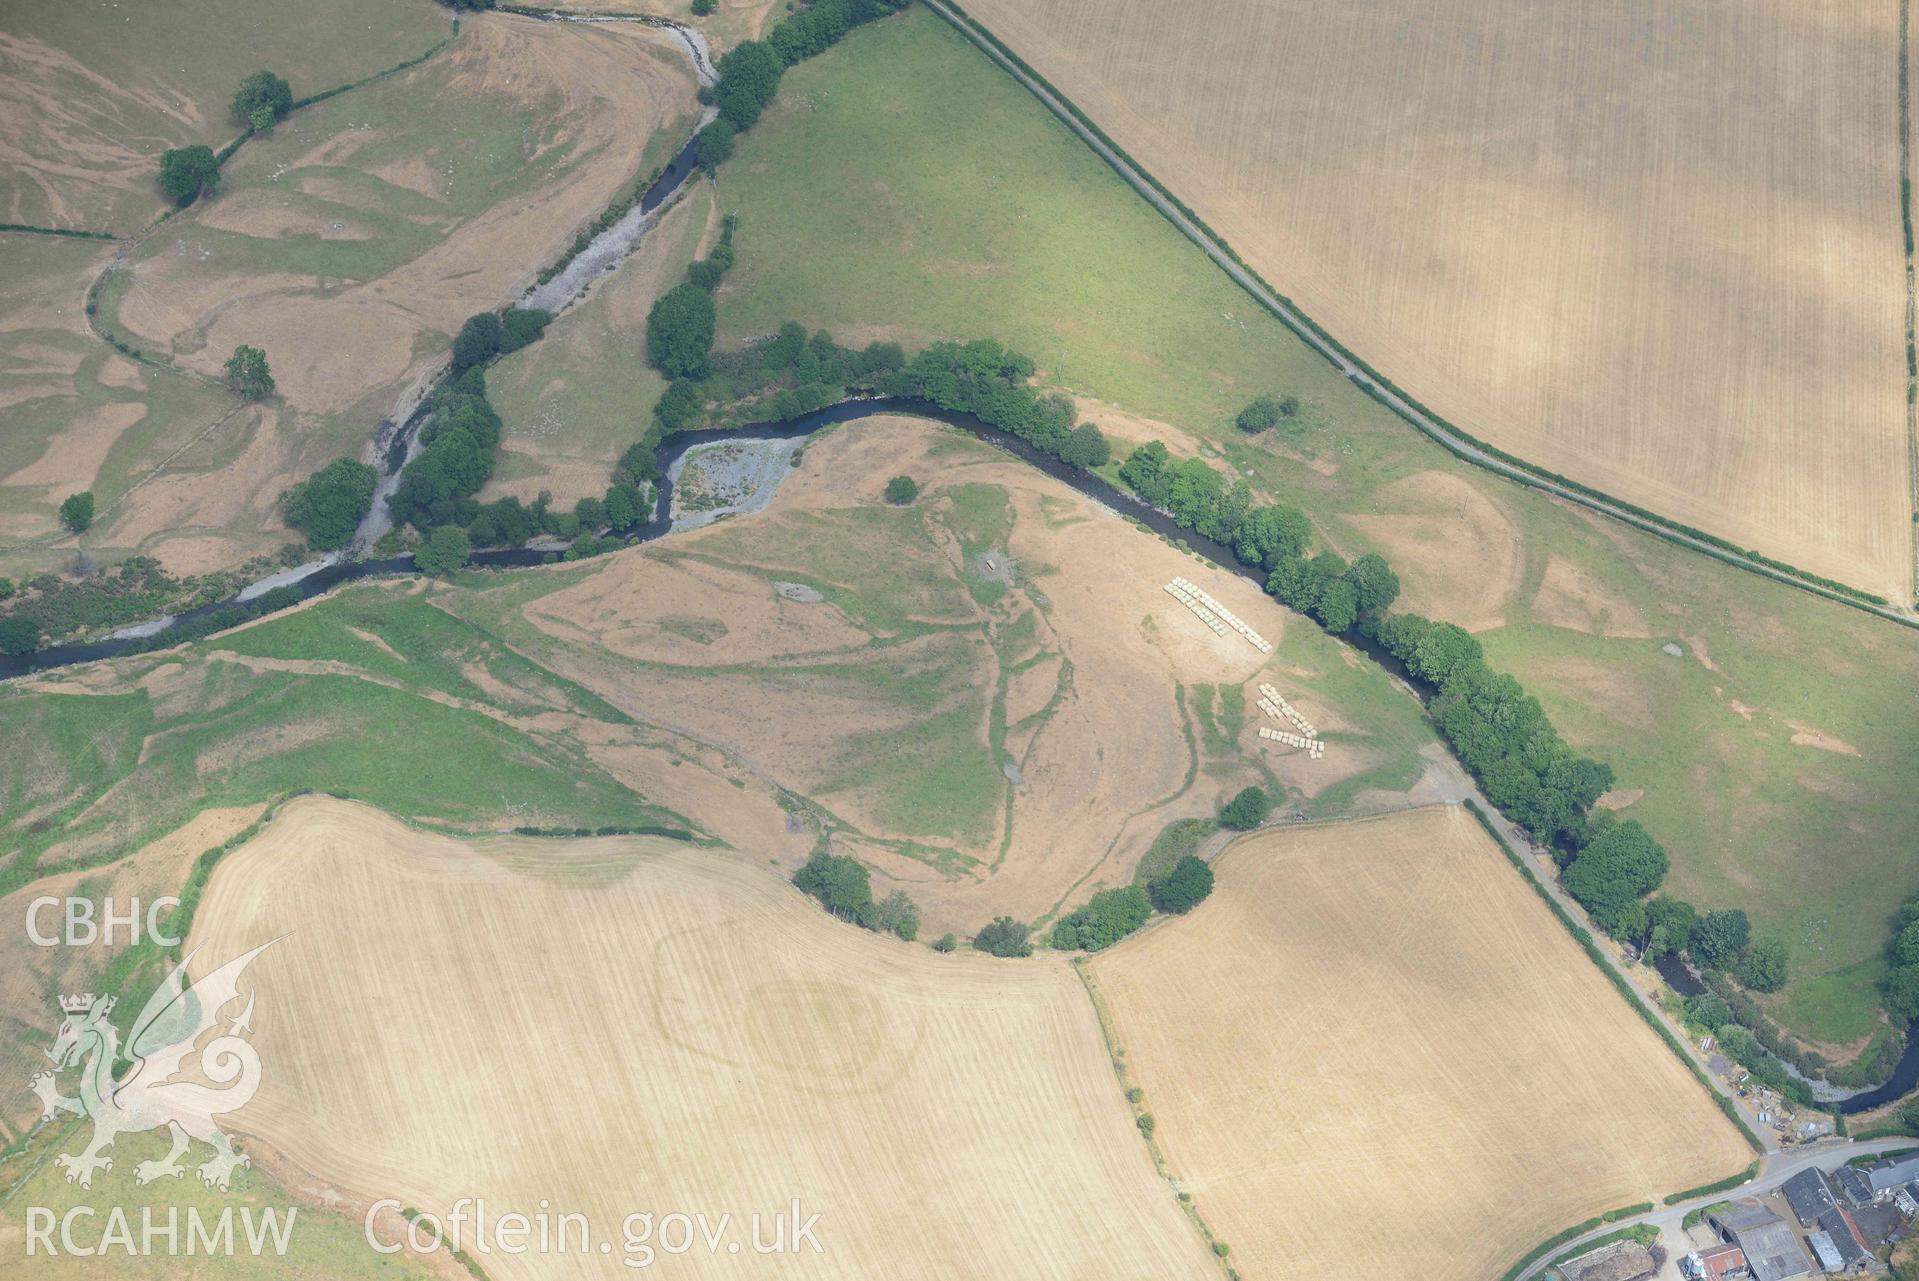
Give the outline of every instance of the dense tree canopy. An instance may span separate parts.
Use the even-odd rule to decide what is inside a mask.
[[[1140,927],[1150,916],[1152,908],[1147,892],[1138,885],[1123,888],[1104,890],[1095,894],[1088,904],[1058,921],[1051,932],[1050,943],[1055,949],[1095,951],[1106,948]]]
[[[874,912],[869,871],[856,859],[818,851],[794,874],[793,882],[797,888],[819,900],[829,912],[847,921],[861,923]]]
[[[158,181],[163,194],[176,206],[184,207],[218,184],[219,164],[210,147],[203,145],[191,146],[166,150],[162,155]]]
[[[1789,948],[1782,939],[1772,938],[1752,943],[1738,962],[1736,976],[1741,984],[1755,991],[1770,993],[1779,991],[1785,986],[1788,974]]]
[[[1222,825],[1237,830],[1251,830],[1264,821],[1270,811],[1272,802],[1264,790],[1256,786],[1248,786],[1241,791],[1221,809],[1219,818]]]
[[[1203,860],[1187,854],[1162,876],[1148,883],[1148,892],[1152,905],[1162,911],[1175,914],[1187,912],[1211,894],[1214,881],[1212,869]]]
[[[1711,911],[1705,914],[1694,929],[1690,950],[1694,958],[1707,967],[1723,967],[1731,965],[1745,949],[1750,939],[1750,924],[1744,911],[1736,908]]]
[[[1062,460],[1074,466],[1089,470],[1104,466],[1111,458],[1111,448],[1109,442],[1096,424],[1088,422],[1081,424],[1073,430],[1061,451]]]
[[[312,550],[331,551],[346,546],[372,505],[378,478],[377,469],[352,458],[337,459],[311,477],[287,490],[282,496],[282,510],[288,524],[303,531]]]
[[[1666,852],[1635,819],[1594,824],[1594,834],[1566,869],[1563,878],[1567,891],[1587,909],[1598,928],[1616,936],[1627,933],[1633,924],[1644,925],[1643,910],[1636,920],[1627,913],[1638,906],[1638,900],[1659,886],[1670,866]]]
[[[59,507],[59,519],[63,527],[73,534],[83,533],[91,527],[95,513],[95,498],[89,490],[68,496]]]
[[[465,530],[458,526],[449,524],[435,527],[416,551],[414,560],[417,568],[425,573],[436,575],[445,574],[466,565],[472,550],[471,542]]]
[[[731,157],[735,149],[737,132],[733,124],[725,118],[718,118],[702,129],[697,138],[695,153],[697,163],[710,174]]]
[[[276,385],[269,368],[266,353],[260,348],[244,345],[238,345],[223,368],[230,388],[244,399],[254,401],[263,400],[273,395]]]
[[[42,629],[36,619],[24,614],[16,613],[0,618],[0,652],[9,655],[19,655],[29,653],[38,647]]]
[[[721,58],[718,65],[719,81],[713,93],[720,115],[735,131],[744,132],[753,126],[777,92],[780,79],[786,64],[769,44],[750,40],[738,45]]]
[[[288,82],[273,72],[262,70],[249,75],[242,83],[230,106],[230,114],[235,123],[259,129],[259,122],[264,120],[267,128],[293,110],[294,98]]]
[[[1023,957],[1031,954],[1032,948],[1029,941],[1030,927],[1007,916],[999,916],[981,929],[973,941],[974,948],[998,957]]]
[[[710,351],[716,329],[716,313],[710,293],[691,282],[685,282],[668,291],[655,302],[649,313],[646,324],[648,358],[653,367],[670,379],[698,379],[706,377],[710,371]]]

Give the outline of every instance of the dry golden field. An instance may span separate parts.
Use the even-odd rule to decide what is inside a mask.
[[[1272,831],[1240,841],[1220,859],[1214,896],[1194,914],[1152,927],[1090,963],[1134,1083],[1143,1088],[1168,1166],[1248,1277],[1417,1276],[1443,1281],[1494,1276],[1539,1241],[1585,1217],[1729,1175],[1751,1158],[1744,1142],[1665,1045],[1616,994],[1463,808],[1441,807],[1329,826]]]
[[[1546,7],[1513,0],[1434,13],[1312,0],[1228,0],[1188,23],[1143,0],[1078,0],[1046,5],[974,0],[966,8],[1069,96],[1282,291],[1377,368],[1460,427],[1530,461],[1788,562],[1900,599],[1910,599],[1913,564],[1903,350],[1905,298],[1897,136],[1897,6],[1774,1],[1726,10],[1604,2]]]
[[[317,798],[295,801],[216,871],[189,943],[222,957],[284,934],[252,967],[264,1084],[235,1122],[304,1172],[366,1202],[389,1196],[438,1215],[463,1196],[484,1196],[494,1212],[583,1212],[614,1253],[478,1256],[492,1278],[624,1276],[619,1223],[628,1212],[733,1214],[742,1241],[752,1212],[785,1210],[796,1196],[818,1220],[823,1253],[658,1256],[665,1276],[1216,1278],[1206,1247],[1151,1164],[1111,1070],[1093,1009],[1067,966],[936,954],[837,923],[768,871],[655,839],[460,842],[418,832],[366,807]]]

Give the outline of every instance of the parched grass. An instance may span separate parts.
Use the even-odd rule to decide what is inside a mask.
[[[83,104],[101,100],[104,86],[148,91],[139,95],[105,92],[110,109],[99,119],[83,110],[73,113],[112,139],[156,158],[162,149],[199,142],[218,148],[240,131],[228,117],[228,106],[244,75],[265,67],[286,76],[297,99],[357,80],[418,54],[446,36],[449,16],[429,0],[332,0],[321,6],[296,0],[185,0],[181,3],[110,7],[49,3],[9,6],[8,34],[45,42],[99,78],[92,81],[71,70],[45,76],[34,83],[52,100],[68,94]],[[124,232],[133,230],[160,208],[160,194],[143,183],[126,190],[84,187],[68,178],[55,186],[83,225]],[[18,222],[48,223],[48,197],[23,169],[0,176],[0,202]],[[44,140],[28,147],[41,160],[56,159]],[[84,130],[66,141],[85,140]]]
[[[1672,852],[1671,889],[1708,908],[1744,906],[1759,929],[1792,942],[1794,980],[1821,984],[1779,1012],[1790,1029],[1822,1039],[1864,1025],[1877,1002],[1865,964],[1884,945],[1888,905],[1919,890],[1919,803],[1907,781],[1919,773],[1919,737],[1910,733],[1910,691],[1919,685],[1919,636],[1577,510],[1458,462],[1355,390],[1261,310],[1011,80],[934,16],[915,10],[863,29],[786,77],[780,101],[720,176],[724,208],[740,217],[743,257],[719,298],[722,333],[735,340],[793,318],[853,340],[994,336],[1033,355],[1043,381],[1153,422],[1137,428],[1211,447],[1260,492],[1305,508],[1324,540],[1349,557],[1381,551],[1437,616],[1492,626],[1480,635],[1494,661],[1534,690],[1573,744],[1612,763],[1623,787],[1645,792],[1630,809]],[[1385,537],[1374,517],[1421,509],[1392,484],[1436,478],[1486,501],[1499,538],[1518,544],[1522,573],[1505,600],[1479,605],[1483,570]],[[1604,639],[1532,609],[1549,554],[1567,559],[1647,620],[1650,639]],[[1305,405],[1297,431],[1247,438],[1229,425],[1232,412],[1268,389],[1298,394]],[[1322,799],[1335,807],[1367,787],[1405,785],[1406,768],[1382,765],[1378,775]],[[1792,742],[1797,721],[1858,750],[1855,756]],[[1089,418],[1124,427],[1109,409],[1083,406]],[[1673,660],[1659,646],[1680,642],[1690,657]]]

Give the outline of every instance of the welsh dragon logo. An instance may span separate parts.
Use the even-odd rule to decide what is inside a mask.
[[[201,1039],[218,1026],[222,1009],[239,998],[239,976],[271,941],[190,982],[185,974],[195,952],[175,966],[130,1026],[124,1049],[110,1020],[115,998],[90,994],[60,998],[66,1018],[48,1055],[55,1068],[35,1075],[30,1083],[49,1119],[65,1111],[93,1120],[92,1139],[83,1153],[57,1156],[68,1181],[89,1188],[95,1170],[112,1170],[112,1159],[102,1154],[121,1134],[168,1128],[173,1146],[163,1159],[139,1162],[133,1173],[137,1184],[185,1174],[181,1159],[196,1139],[214,1150],[196,1171],[207,1186],[227,1190],[234,1168],[250,1164],[213,1120],[244,1106],[256,1092],[262,1072],[257,1052],[248,1040],[254,993],[224,1031],[201,1046]],[[59,1093],[58,1074],[79,1064],[78,1095],[69,1098]],[[198,1080],[177,1079],[197,1051]]]

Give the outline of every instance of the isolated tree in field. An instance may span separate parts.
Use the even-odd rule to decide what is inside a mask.
[[[41,631],[39,624],[32,618],[19,614],[15,614],[0,619],[0,652],[9,655],[20,655],[28,653],[38,647]]]
[[[940,953],[950,953],[957,949],[958,941],[955,935],[949,932],[943,935],[932,944],[933,950]]]
[[[1691,944],[1691,952],[1694,958],[1706,966],[1722,968],[1731,964],[1747,946],[1750,938],[1750,924],[1744,911],[1740,909],[1726,909],[1708,912],[1695,928]]]
[[[1736,977],[1741,984],[1752,990],[1769,993],[1780,991],[1787,983],[1788,961],[1788,946],[1783,940],[1775,938],[1758,941],[1750,945],[1738,963]]]
[[[698,17],[710,16],[715,12],[717,5],[717,0],[692,0],[691,11],[692,15]]]
[[[691,283],[683,283],[666,292],[651,308],[646,325],[648,358],[653,367],[670,379],[703,379],[711,372],[710,353],[716,326],[715,308],[710,293]]]
[[[282,511],[289,524],[305,533],[310,549],[330,552],[348,544],[372,504],[378,477],[376,469],[355,459],[341,457],[282,495]]]
[[[465,565],[471,554],[471,541],[465,530],[456,525],[442,525],[433,529],[424,542],[416,551],[414,557],[416,568],[425,573],[435,575],[447,574]]]
[[[83,533],[90,528],[95,514],[95,498],[89,490],[69,496],[59,507],[59,519],[63,527],[73,534]]]
[[[1004,957],[1023,957],[1031,954],[1032,949],[1029,939],[1030,927],[1007,916],[1000,916],[979,931],[974,940],[974,947],[995,956]]]
[[[171,202],[180,207],[189,205],[202,194],[213,189],[217,185],[219,166],[213,151],[204,144],[166,150],[162,156],[158,180],[161,190]]]
[[[1148,892],[1153,906],[1164,912],[1177,914],[1186,912],[1210,895],[1214,882],[1213,870],[1202,860],[1191,854],[1181,857],[1168,872],[1148,883]]]
[[[701,130],[696,141],[695,156],[698,164],[709,174],[714,173],[718,167],[733,155],[736,143],[737,131],[732,123],[724,118],[718,118]]]
[[[919,485],[909,476],[902,475],[891,478],[885,488],[885,498],[888,503],[898,506],[910,505],[919,495]]]
[[[1237,794],[1220,812],[1220,821],[1224,826],[1237,830],[1251,830],[1264,821],[1271,808],[1271,802],[1264,790],[1256,786],[1249,786]]]
[[[1111,459],[1111,449],[1109,443],[1097,425],[1089,422],[1082,424],[1075,429],[1061,450],[1060,457],[1070,465],[1090,470],[1103,466]]]
[[[246,77],[231,103],[230,113],[235,123],[248,125],[255,129],[269,129],[292,110],[294,98],[287,81],[274,73],[263,70]]]
[[[254,401],[266,399],[274,393],[276,386],[268,365],[266,354],[262,349],[240,344],[223,367],[229,387],[244,399]]]

